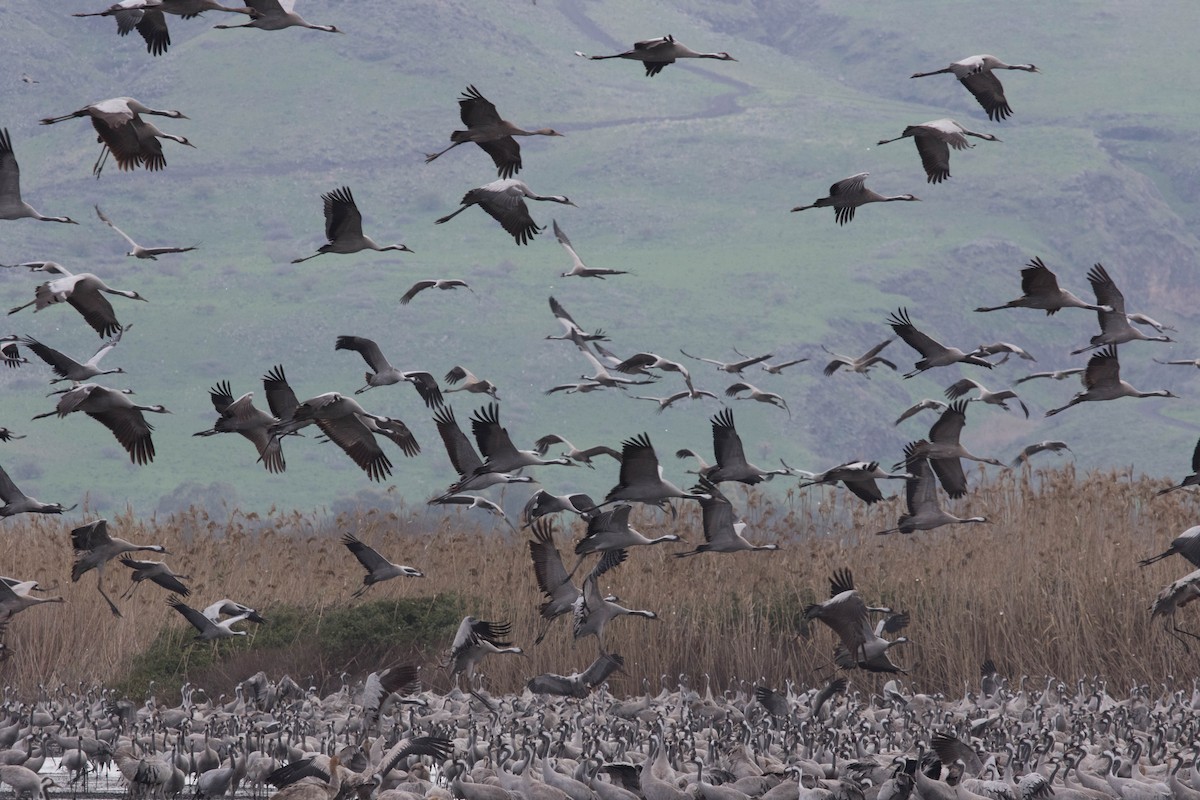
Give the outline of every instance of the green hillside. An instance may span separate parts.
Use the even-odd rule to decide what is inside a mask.
[[[1125,293],[1129,306],[1179,328],[1177,345],[1135,344],[1122,348],[1122,377],[1143,389],[1170,388],[1184,399],[1088,404],[1048,421],[1041,414],[1076,391],[1073,381],[1023,384],[1031,418],[973,406],[964,440],[973,451],[1008,459],[1031,440],[1067,439],[1083,467],[1131,465],[1135,472],[1183,474],[1194,442],[1200,386],[1195,372],[1150,361],[1200,356],[1193,321],[1200,204],[1196,178],[1197,112],[1185,78],[1200,61],[1194,42],[1200,8],[1071,3],[611,2],[305,1],[299,12],[347,32],[211,30],[225,15],[170,21],[171,52],[154,59],[136,35],[120,39],[110,18],[71,19],[104,3],[9,0],[0,7],[2,125],[12,133],[26,200],[46,214],[68,214],[81,225],[0,222],[0,263],[50,259],[144,294],[149,304],[112,299],[120,320],[135,326],[105,362],[129,371],[108,384],[135,388],[140,403],[164,403],[174,414],[153,418],[157,459],[135,468],[107,430],[83,417],[28,421],[49,408],[44,364],[3,371],[1,423],[29,437],[0,446],[0,462],[27,493],[104,512],[167,513],[193,501],[261,511],[423,500],[451,482],[453,474],[426,409],[409,386],[377,388],[359,398],[370,411],[403,417],[424,447],[416,460],[391,450],[395,484],[373,485],[337,448],[308,439],[286,442],[287,473],[269,476],[241,437],[190,438],[214,420],[206,389],[223,378],[264,406],[260,376],[281,363],[300,397],[361,387],[362,359],[332,348],[341,333],[375,338],[397,366],[441,374],[457,363],[500,385],[503,420],[520,447],[553,430],[584,447],[649,431],[671,479],[686,482],[675,448],[709,449],[714,400],[666,411],[612,392],[545,396],[542,391],[591,370],[571,345],[542,338],[560,331],[546,304],[554,294],[586,329],[604,328],[622,356],[641,350],[733,358],[733,350],[813,359],[775,377],[752,368],[745,379],[788,398],[793,415],[757,403],[733,405],[751,460],[819,469],[857,456],[898,461],[903,443],[924,434],[931,415],[896,428],[890,423],[909,402],[937,395],[961,374],[948,368],[904,382],[896,373],[823,378],[821,345],[856,354],[892,334],[883,320],[904,305],[922,330],[965,349],[997,339],[1021,344],[1039,359],[966,374],[998,389],[1028,371],[1084,364],[1067,353],[1096,332],[1093,313],[971,312],[1019,296],[1019,268],[1038,255],[1077,293],[1088,297],[1086,269],[1102,261]],[[579,207],[531,203],[536,221],[557,219],[587,263],[633,271],[603,282],[558,278],[571,263],[548,231],[521,248],[478,208],[436,227],[467,190],[496,178],[488,157],[470,145],[423,164],[460,124],[455,99],[472,83],[516,124],[564,131],[566,137],[523,139],[524,178],[536,193],[568,195]],[[90,174],[99,146],[84,119],[43,128],[37,120],[122,94],[190,117],[157,121],[162,129],[189,137],[196,150],[165,142],[166,171]],[[415,253],[331,255],[293,266],[323,242],[320,194],[348,184],[377,242],[404,241]],[[907,78],[980,51],[1039,66],[1043,74],[1002,73],[1014,116],[993,124],[953,77]],[[1002,139],[951,156],[952,180],[928,186],[910,141],[875,147],[910,124],[947,116]],[[739,60],[674,64],[652,80],[632,61],[584,62],[571,52],[608,53],[668,32],[698,50],[726,50]],[[845,228],[825,209],[787,213],[826,194],[832,181],[864,170],[881,194],[915,193],[923,202],[864,207]],[[70,307],[9,317],[8,328],[85,359],[100,341]],[[125,244],[94,217],[94,203],[143,244],[199,244],[199,251],[152,262],[124,258]],[[548,489],[604,492],[617,478],[611,465],[594,470],[545,467],[538,475]],[[475,291],[425,293],[405,307],[397,299],[417,278],[464,277]],[[0,293],[11,307],[28,301],[41,276],[16,270],[0,272]],[[696,362],[696,385],[722,394],[731,377]],[[900,341],[885,352],[907,371],[915,357]],[[464,426],[477,398],[448,395]],[[680,383],[670,375],[644,394],[669,395]]]

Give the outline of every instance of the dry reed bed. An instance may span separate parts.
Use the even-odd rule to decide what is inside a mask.
[[[991,473],[956,509],[959,514],[985,514],[992,522],[907,535],[875,536],[895,522],[899,500],[867,509],[840,490],[789,491],[783,500],[728,488],[736,509],[752,522],[749,539],[780,542],[780,552],[675,559],[676,545],[641,548],[601,582],[626,605],[656,610],[661,620],[619,619],[610,626],[608,646],[626,657],[626,675],[615,678],[614,691],[632,694],[684,674],[695,684],[709,674],[719,688],[738,681],[811,684],[831,675],[832,634],[820,625],[805,639],[794,634],[804,605],[825,598],[829,574],[848,565],[865,597],[911,612],[910,643],[896,650],[895,661],[912,667],[913,688],[956,694],[975,680],[981,659],[991,657],[1010,676],[1075,678],[1100,674],[1121,687],[1191,674],[1192,657],[1149,618],[1149,606],[1159,589],[1191,569],[1177,556],[1143,570],[1136,560],[1159,550],[1195,520],[1194,500],[1185,492],[1154,499],[1152,483],[1110,473],[1078,476],[1070,466],[1057,471]],[[455,591],[479,618],[510,620],[529,657],[492,657],[484,664],[491,691],[513,691],[537,671],[568,673],[585,667],[597,650],[593,639],[572,643],[567,619],[559,619],[544,643],[534,648],[538,594],[524,539],[444,524],[433,533],[392,514],[370,513],[334,522],[296,514],[242,517],[218,524],[197,514],[165,521],[109,520],[113,534],[133,541],[163,543],[175,571],[191,575],[196,607],[228,595],[267,612],[277,603],[310,609],[318,626],[323,611],[349,600],[363,573],[336,536],[349,529],[393,559],[421,567],[428,578],[384,583],[367,595],[413,597]],[[68,603],[29,610],[9,624],[8,642],[18,652],[0,667],[0,679],[22,693],[43,684],[113,681],[164,625],[183,626],[158,587],[147,584],[123,605],[124,619],[113,618],[95,593],[94,573],[71,585],[67,522],[26,516],[5,521],[3,573],[52,585]],[[674,530],[693,545],[703,539],[696,509],[685,508],[675,523],[654,511],[636,511],[635,522],[648,536]],[[104,582],[111,596],[125,590],[128,571],[114,562]],[[557,536],[569,569],[579,522]],[[424,678],[437,689],[449,685],[432,652]],[[857,672],[850,677],[862,687],[875,687],[882,678]],[[288,671],[284,653],[278,672]]]

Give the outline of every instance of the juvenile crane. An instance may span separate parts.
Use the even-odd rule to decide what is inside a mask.
[[[680,43],[671,34],[662,37],[634,42],[633,49],[611,55],[593,56],[575,50],[575,55],[590,60],[602,60],[620,58],[643,62],[647,77],[654,77],[667,66],[682,58],[698,58],[731,61],[737,60],[725,52],[704,53],[695,51]]]
[[[998,69],[1021,70],[1035,73],[1040,71],[1032,64],[1008,64],[991,55],[982,54],[968,57],[953,63],[945,68],[933,71],[913,74],[910,78],[916,78],[949,73],[954,75],[971,93],[986,112],[989,120],[1000,121],[1005,119],[1013,113],[1004,94],[1003,86],[993,71]]]
[[[528,244],[542,229],[533,221],[524,199],[556,202],[562,204],[576,206],[565,196],[559,195],[543,196],[535,193],[522,181],[510,178],[495,181],[467,192],[463,197],[459,209],[436,220],[434,224],[444,224],[473,205],[477,205],[501,224],[505,231],[512,235],[517,245]]]
[[[20,169],[13,150],[8,129],[0,129],[0,220],[11,220],[30,218],[38,220],[74,224],[79,224],[67,216],[56,217],[43,215],[27,203],[22,200],[20,189]]]
[[[349,187],[344,186],[322,195],[327,243],[320,246],[314,255],[293,259],[291,263],[301,263],[326,253],[351,254],[365,250],[414,252],[403,244],[379,245],[362,233],[362,217]]]
[[[497,169],[498,177],[503,179],[510,178],[522,168],[520,148],[514,136],[564,136],[551,128],[543,128],[531,131],[523,129],[509,121],[501,118],[495,106],[482,95],[473,85],[469,85],[459,100],[461,120],[468,130],[451,132],[451,146],[443,150],[426,156],[426,163],[430,163],[441,155],[461,144],[474,142],[491,157]]]
[[[844,225],[853,220],[857,208],[868,203],[900,201],[919,201],[920,199],[911,194],[888,196],[881,195],[866,187],[864,182],[870,173],[864,172],[843,179],[831,185],[829,191],[829,196],[818,199],[809,205],[793,207],[792,212],[807,210],[812,208],[833,207],[838,225]]]
[[[1128,397],[1144,398],[1149,397],[1179,397],[1168,390],[1140,391],[1120,378],[1120,366],[1116,347],[1111,345],[1092,355],[1085,370],[1083,377],[1084,390],[1078,393],[1064,406],[1048,410],[1044,416],[1053,416],[1082,402],[1095,401],[1105,401]]]
[[[961,151],[975,146],[965,139],[969,136],[989,141],[1000,142],[994,135],[974,132],[967,129],[952,119],[943,118],[916,125],[907,126],[899,137],[879,141],[878,146],[909,137],[913,138],[929,183],[939,183],[951,176],[949,170],[950,147]]]

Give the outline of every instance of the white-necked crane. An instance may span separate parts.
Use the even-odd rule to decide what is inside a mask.
[[[430,163],[441,155],[461,144],[474,142],[491,157],[496,167],[499,179],[510,178],[522,168],[520,147],[513,136],[564,136],[551,128],[543,128],[531,131],[523,129],[511,122],[501,118],[495,106],[482,95],[473,85],[469,85],[458,101],[460,108],[460,117],[467,130],[452,132],[450,137],[452,144],[444,150],[426,156],[426,163]]]
[[[881,140],[876,144],[881,145],[909,137],[913,138],[929,183],[939,183],[951,176],[949,170],[950,147],[961,151],[975,146],[965,139],[969,136],[989,141],[1000,142],[994,135],[971,131],[952,119],[944,118],[915,125],[907,126],[899,137]]]
[[[20,169],[13,150],[8,129],[0,129],[0,220],[13,220],[25,218],[63,223],[78,224],[75,220],[65,216],[57,217],[43,215],[27,203],[22,200],[20,189]]]
[[[556,202],[562,204],[576,206],[566,196],[558,195],[545,196],[534,193],[523,181],[510,178],[496,181],[468,191],[463,197],[459,209],[436,220],[434,224],[443,224],[472,206],[477,205],[501,224],[505,231],[512,235],[517,245],[527,244],[541,229],[531,217],[525,199]]]
[[[999,341],[993,343],[980,345],[973,353],[982,356],[989,356],[999,354],[1004,354],[1000,361],[996,362],[998,366],[1006,363],[1013,354],[1023,360],[1027,360],[1037,362],[1036,358],[1019,346],[1011,343]]]
[[[326,253],[351,254],[365,250],[414,252],[404,244],[379,245],[362,233],[362,216],[348,186],[344,186],[322,195],[327,243],[320,246],[315,254],[310,256],[293,259],[291,263],[301,263]]]
[[[1145,392],[1139,390],[1120,378],[1120,366],[1116,347],[1111,345],[1091,356],[1083,376],[1084,390],[1078,393],[1064,406],[1048,410],[1044,416],[1052,416],[1080,403],[1091,401],[1105,401],[1128,397],[1144,398],[1149,397],[1177,398],[1178,396],[1165,389]]]
[[[494,516],[500,517],[515,532],[518,532],[516,528],[509,519],[501,506],[497,503],[482,496],[463,493],[465,494],[449,494],[438,497],[430,501],[430,505],[452,506],[464,506],[466,510],[475,509],[480,509]]]
[[[618,58],[640,61],[644,65],[647,77],[654,77],[667,66],[682,58],[692,58],[737,61],[725,51],[707,53],[695,51],[677,41],[673,36],[669,35],[635,42],[631,50],[609,55],[593,56],[575,50],[575,55],[590,60],[602,60]]]
[[[390,476],[392,465],[375,438],[376,433],[384,435],[398,445],[406,456],[413,457],[419,453],[420,448],[411,432],[400,420],[370,413],[351,398],[336,392],[328,392],[302,402],[293,410],[291,422],[280,422],[272,431],[277,437],[294,431],[309,421],[315,422],[325,436],[345,452],[373,481],[381,481]]]
[[[853,220],[857,208],[866,204],[878,202],[907,201],[919,201],[920,199],[911,194],[904,194],[892,196],[884,196],[866,187],[864,182],[871,173],[863,172],[838,181],[830,186],[829,196],[817,199],[811,204],[791,208],[792,213],[813,208],[833,207],[835,211],[835,219],[840,226]]]
[[[1056,380],[1060,381],[1075,375],[1081,375],[1086,369],[1082,367],[1034,373],[1017,379],[1013,384],[1020,384],[1031,380],[1044,378]]]
[[[223,617],[243,616],[246,621],[258,624],[264,624],[268,621],[258,613],[255,609],[227,598],[223,598],[210,604],[202,610],[203,615],[214,622],[219,622]]]
[[[986,112],[989,119],[999,121],[1006,119],[1013,112],[1005,97],[1002,84],[993,72],[998,69],[1019,70],[1030,72],[1039,72],[1038,68],[1032,64],[1008,64],[989,54],[983,54],[968,57],[952,63],[948,67],[928,72],[914,73],[910,78],[916,78],[948,73],[954,75],[971,93]]]

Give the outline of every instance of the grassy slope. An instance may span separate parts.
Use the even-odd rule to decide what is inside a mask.
[[[584,371],[569,346],[540,339],[558,331],[544,303],[554,293],[583,325],[612,332],[614,349],[732,355],[730,347],[820,358],[819,341],[845,351],[864,349],[889,333],[881,321],[897,305],[908,305],[919,326],[960,345],[1001,338],[1028,346],[1045,368],[1072,364],[1065,350],[1084,342],[1095,323],[1090,314],[966,314],[966,309],[1016,296],[1018,267],[1039,253],[1081,294],[1087,265],[1104,260],[1136,308],[1179,325],[1185,343],[1195,260],[1194,118],[1184,82],[1197,10],[1170,14],[1029,4],[987,8],[935,2],[845,9],[843,4],[708,4],[691,15],[664,4],[613,2],[581,4],[304,3],[300,11],[349,33],[208,31],[219,19],[171,23],[175,43],[167,56],[152,60],[134,39],[118,40],[108,19],[75,20],[34,0],[14,0],[0,9],[0,35],[13,65],[0,96],[22,165],[25,196],[46,213],[72,215],[81,227],[4,222],[0,261],[51,258],[143,292],[150,305],[113,300],[121,319],[137,324],[110,361],[125,366],[142,402],[164,402],[175,414],[154,420],[159,457],[151,468],[132,468],[105,430],[88,420],[22,422],[50,405],[39,396],[45,373],[27,369],[4,374],[4,420],[31,438],[5,446],[1,461],[31,494],[72,503],[89,490],[94,507],[150,513],[181,484],[221,484],[218,494],[247,508],[322,506],[374,486],[333,447],[289,441],[287,475],[266,476],[243,440],[188,438],[212,422],[205,387],[223,378],[262,397],[258,376],[281,361],[301,396],[360,386],[361,361],[331,348],[338,333],[376,337],[396,363],[440,373],[460,362],[501,385],[505,421],[520,444],[555,429],[584,446],[649,430],[664,457],[678,446],[707,447],[711,403],[655,417],[652,406],[605,395],[544,397],[540,390]],[[888,424],[901,406],[950,384],[955,371],[917,380],[821,378],[816,363],[782,376],[746,375],[792,400],[793,419],[767,407],[736,408],[751,459],[815,465],[863,454],[888,460],[923,424],[896,431]],[[430,223],[495,174],[479,151],[460,147],[428,167],[420,162],[458,123],[452,99],[472,82],[518,124],[555,126],[568,137],[524,142],[525,178],[537,192],[568,194],[579,209],[538,203],[535,219],[558,218],[587,262],[633,269],[637,275],[596,284],[559,280],[566,256],[547,235],[516,249],[492,221],[473,209],[442,228]],[[1128,464],[1156,473],[1186,466],[1193,401],[1128,401],[1041,421],[1040,410],[1065,401],[1073,385],[1034,386],[1028,392],[1033,421],[972,409],[968,445],[1006,456],[1030,439],[1067,438],[1085,464]],[[167,172],[88,174],[97,148],[84,121],[41,129],[36,119],[122,93],[190,115],[160,127],[192,138],[199,150],[167,146]],[[1044,75],[1004,75],[1016,115],[991,125],[948,75],[910,82],[906,76],[976,51],[1039,64]],[[287,264],[320,244],[320,192],[350,184],[377,241],[405,241],[417,254],[370,254]],[[911,144],[872,145],[912,123],[948,115],[1005,140],[953,156],[953,180],[927,187]],[[419,500],[450,480],[449,465],[412,390],[392,388],[366,394],[367,408],[405,417],[426,449],[415,462],[394,454],[398,494]],[[702,62],[646,80],[637,64],[575,60],[570,51],[609,52],[666,31],[699,49],[728,49],[739,63]],[[924,202],[866,209],[844,229],[824,210],[789,216],[787,208],[822,195],[833,180],[866,169],[881,193],[915,192]],[[1193,373],[1151,364],[1149,356],[1195,356],[1186,344],[1130,346],[1123,351],[1127,380],[1195,397]],[[98,342],[69,309],[10,319],[11,327],[83,356]],[[172,260],[133,263],[89,209],[95,202],[142,242],[201,243],[201,251]],[[425,295],[405,309],[394,302],[413,279],[450,273],[467,277],[479,294]],[[604,491],[616,478],[613,469],[544,474],[548,488]],[[0,289],[13,305],[26,300],[37,277],[0,275]],[[986,380],[1001,385],[1024,372],[1011,362]],[[703,367],[697,381],[715,391],[728,384]],[[903,366],[911,357],[899,343],[889,353]],[[1107,439],[1089,433],[1100,424],[1119,428]],[[1175,52],[1169,70],[1153,54]],[[461,421],[475,404],[456,402]],[[649,394],[674,391],[670,378]]]

